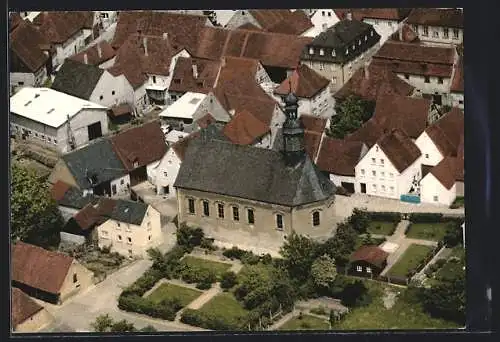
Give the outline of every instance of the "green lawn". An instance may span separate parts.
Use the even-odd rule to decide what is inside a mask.
[[[211,299],[211,300],[200,308],[199,311],[212,314],[218,316],[224,317],[231,321],[237,321],[240,319],[244,319],[248,316],[248,312],[236,299],[231,292],[224,292]]]
[[[362,235],[358,235],[356,239],[356,241],[354,249],[355,251],[364,245],[364,238]],[[377,245],[377,246],[385,242],[385,239],[383,238],[373,238],[372,236],[370,245]]]
[[[218,262],[203,259],[190,256],[186,256],[181,262],[195,268],[200,269],[207,269],[214,272],[218,278],[225,272],[229,270],[232,265],[228,263]]]
[[[158,303],[165,299],[169,299],[178,298],[183,306],[187,305],[203,293],[197,290],[192,289],[167,283],[163,283],[154,291],[147,298],[156,303]]]
[[[456,277],[454,276],[464,271],[461,264],[455,260],[449,260],[446,264],[442,265],[444,266],[438,270],[435,275],[436,279],[443,281],[448,281]]]
[[[373,234],[384,235],[388,235],[388,236],[393,234],[396,224],[393,222],[376,221],[372,221],[369,225],[368,230],[369,233]]]
[[[334,323],[333,330],[370,330],[393,329],[445,329],[460,328],[456,323],[440,319],[433,318],[423,311],[419,303],[410,299],[405,289],[393,287],[379,282],[371,281],[365,281],[373,297],[373,301],[367,306],[363,307],[353,308],[341,321]],[[392,308],[386,309],[383,304],[384,288],[389,287],[396,291],[401,292]]]
[[[427,240],[438,241],[444,238],[446,231],[446,227],[447,223],[412,223],[407,233],[406,232],[406,237],[410,238]]]
[[[301,320],[299,317],[295,317],[286,322],[286,323],[278,329],[282,331],[289,330],[287,331],[296,330],[329,330],[330,328],[329,322],[325,319],[321,319],[313,316],[307,315],[303,315]]]
[[[389,276],[406,277],[408,272],[418,266],[432,250],[433,248],[429,246],[411,244],[397,262],[392,267],[389,271],[387,275]]]

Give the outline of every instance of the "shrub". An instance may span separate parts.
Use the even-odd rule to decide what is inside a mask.
[[[261,257],[261,262],[264,264],[268,265],[272,263],[273,261],[272,256],[270,254],[266,254]]]
[[[218,247],[214,246],[214,239],[202,238],[200,245],[200,247],[208,250],[213,251],[217,250],[217,248]]]
[[[108,246],[104,246],[101,248],[101,252],[105,254],[109,254],[111,249],[111,245],[106,245]]]
[[[176,233],[177,237],[177,242],[179,246],[183,246],[187,248],[192,250],[192,248],[196,246],[200,246],[202,241],[204,237],[204,231],[200,228],[193,228],[188,226],[184,224],[181,224]]]
[[[463,242],[463,231],[461,225],[461,221],[455,220],[456,221],[451,221],[447,223],[446,229],[446,233],[443,239],[443,243],[448,247],[453,247]]]
[[[232,259],[241,259],[242,257],[246,252],[247,251],[242,250],[235,246],[231,247],[233,248],[224,251],[223,254],[226,257]]]
[[[344,289],[341,294],[341,303],[346,306],[351,306],[349,307],[356,306],[365,305],[371,301],[371,299],[368,294],[368,290],[364,283],[358,280],[352,283],[347,285]]]
[[[198,280],[198,274],[197,274],[199,270],[192,267],[192,266],[187,265],[184,265],[180,266],[180,276],[183,281],[190,284],[192,283],[196,283]]]
[[[148,316],[160,318],[172,321],[175,320],[176,312],[182,308],[180,304],[178,299],[169,300],[165,300],[158,304],[155,303],[145,298],[139,296],[135,294],[130,295],[126,295],[122,294],[119,298],[118,307],[122,310],[148,315]]]
[[[245,252],[240,259],[243,264],[254,265],[258,264],[260,261],[260,257],[250,252],[245,251]]]
[[[413,213],[409,215],[409,220],[414,223],[431,223],[442,222],[443,216],[442,214],[436,213]]]
[[[222,289],[226,290],[230,289],[236,285],[237,283],[237,277],[235,273],[231,271],[227,271],[229,272],[226,272],[222,275],[220,285]]]
[[[431,266],[436,266],[436,270],[444,266],[447,262],[447,260],[445,259],[439,259]]]
[[[310,312],[314,314],[321,315],[328,315],[328,314],[324,307],[323,306],[319,306],[321,307],[311,309]]]
[[[215,315],[199,311],[198,310],[186,309],[183,313],[181,318],[181,322],[187,324],[213,330],[220,330],[224,331],[233,330],[241,330],[246,324],[246,322],[231,322],[226,319],[222,317],[215,316]]]
[[[217,280],[215,273],[211,271],[207,270],[202,270],[204,271],[199,272],[197,278],[196,276],[197,288],[200,289],[206,289],[210,288],[212,284],[216,282]]]
[[[401,219],[401,215],[400,213],[392,212],[368,212],[371,221],[377,221],[392,222],[397,223],[402,220]]]

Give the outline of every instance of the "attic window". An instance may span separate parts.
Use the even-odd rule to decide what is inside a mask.
[[[372,37],[374,35],[374,31],[372,30],[370,34]]]
[[[348,55],[349,54],[348,47],[346,50],[346,55]]]
[[[336,55],[336,54],[335,50],[332,50],[332,57],[335,57]]]
[[[139,164],[136,160],[133,164],[134,168],[136,168],[140,165]]]
[[[245,15],[245,11],[241,11],[241,14],[244,15]]]
[[[358,45],[361,45],[361,40],[359,40],[358,43]]]
[[[356,48],[355,44],[353,44],[352,49],[355,50],[355,46]]]
[[[325,54],[324,49],[320,49],[320,55],[323,56],[324,56],[324,52]]]
[[[311,47],[309,50],[309,54],[312,55],[314,54],[314,48]]]
[[[179,79],[174,79],[174,83],[176,84],[180,84],[181,82],[181,80]]]
[[[365,34],[364,40],[367,41],[367,36]]]
[[[331,12],[328,12],[328,17],[331,17]]]

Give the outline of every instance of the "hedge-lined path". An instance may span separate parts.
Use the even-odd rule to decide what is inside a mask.
[[[119,296],[124,289],[133,283],[151,267],[153,261],[142,259],[134,262],[118,270],[109,276],[103,281],[78,294],[64,302],[62,305],[42,304],[55,318],[54,322],[45,328],[43,332],[92,332],[91,324],[97,316],[104,314],[108,314],[115,320],[120,320],[125,319],[134,324],[137,328],[141,328],[150,325],[154,326],[158,331],[200,331],[204,329],[183,324],[179,322],[172,322],[159,319],[155,319],[147,316],[123,311],[118,309],[117,302]]]
[[[425,271],[432,265],[437,261],[441,259],[448,259],[452,252],[452,249],[444,247],[443,247],[420,271],[413,276],[413,279],[424,281],[426,278]]]

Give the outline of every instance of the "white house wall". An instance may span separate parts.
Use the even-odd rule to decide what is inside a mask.
[[[424,25],[412,25],[412,29],[417,33],[421,41],[430,43],[447,44],[459,44],[463,43],[463,29],[458,29],[458,38],[455,38],[454,35],[453,28],[448,28],[448,38],[445,37],[445,27],[431,26],[427,26],[428,30],[428,34],[426,36],[424,33]]]
[[[181,163],[181,161],[177,155],[171,147],[169,149],[159,163],[155,170],[155,180],[154,184],[157,188],[157,193],[163,195],[167,197],[175,197],[176,195],[175,189],[173,186],[179,171]],[[163,194],[163,187],[169,186],[169,194]]]
[[[463,110],[464,108],[464,94],[462,93],[455,93],[453,92],[450,94],[451,98],[452,106],[455,107],[457,107]]]
[[[454,184],[449,190],[444,187],[435,177],[435,176],[430,173],[424,177],[420,183],[421,191],[421,202],[426,203],[440,204],[448,206],[452,204],[456,197],[456,185]]]
[[[347,176],[332,174],[330,174],[330,180],[336,185],[334,186],[340,187],[342,186],[342,182],[355,184],[356,183],[356,179],[355,176]]]
[[[229,122],[231,118],[229,114],[220,103],[214,95],[213,93],[209,93],[202,101],[196,110],[193,114],[193,122],[201,118],[209,112],[215,120],[219,122]]]
[[[113,64],[115,63],[116,57],[114,57],[100,64],[98,67],[102,69],[108,69],[115,65]]]
[[[403,25],[403,22],[399,22],[396,20],[374,19],[370,18],[366,18],[362,21],[373,26],[375,30],[381,37],[380,44],[382,44],[394,33]]]
[[[269,75],[264,68],[261,63],[259,63],[255,77],[256,82],[260,85],[260,84],[272,82],[272,81]]]
[[[448,105],[451,103],[450,96],[450,89],[451,81],[450,77],[441,77],[442,83],[439,83],[439,77],[431,76],[429,78],[429,83],[425,83],[425,76],[417,75],[397,73],[397,76],[409,84],[416,88],[415,92],[418,94],[419,93],[434,95],[442,95],[443,105]]]
[[[302,34],[302,36],[314,38],[322,32],[334,25],[340,21],[333,9],[319,9],[310,17],[312,24],[313,22],[314,27],[308,30]]]
[[[82,50],[85,46],[84,36],[82,30],[77,31],[72,37],[62,44],[56,44],[56,51],[55,62],[54,67],[62,64],[66,58],[70,57],[76,54]]]
[[[122,75],[115,77],[105,70],[97,83],[95,88],[90,97],[89,101],[100,104],[109,108],[116,105],[127,103],[132,104],[134,103],[133,92],[132,88],[124,76]]]
[[[434,142],[430,138],[425,131],[416,139],[415,143],[422,153],[420,160],[422,165],[435,166],[443,159],[443,156],[436,146]]]
[[[130,178],[129,174],[127,174],[117,179],[111,181],[110,184],[111,189],[113,189],[113,186],[116,186],[116,190],[117,190],[116,194],[113,194],[113,196],[120,196],[128,194],[130,192],[129,190],[130,182]]]
[[[134,90],[134,101],[137,114],[142,115],[149,107],[149,101],[147,97],[145,86],[145,83]]]
[[[250,13],[248,10],[237,10],[239,11],[235,11],[235,12],[231,18],[227,23],[225,27],[229,29],[235,29],[247,23],[250,23],[257,27],[261,28],[261,26],[257,21]]]

